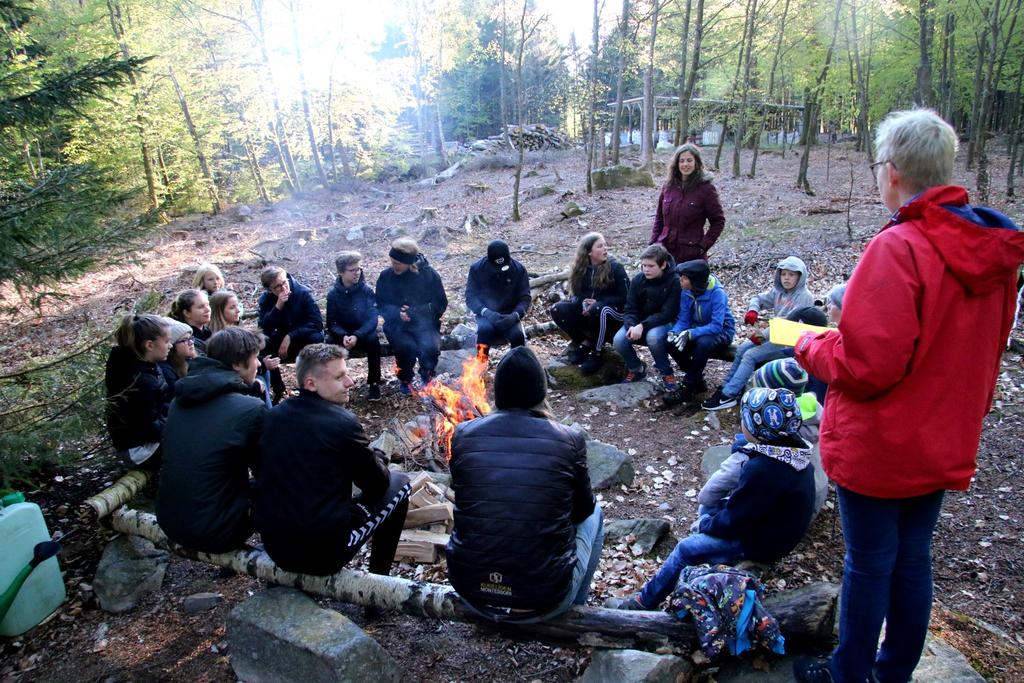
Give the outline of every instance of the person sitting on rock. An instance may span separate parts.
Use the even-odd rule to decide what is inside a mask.
[[[703,377],[704,370],[711,355],[726,350],[734,337],[735,326],[725,290],[711,273],[707,260],[691,260],[678,265],[673,270],[678,277],[681,291],[678,316],[668,335],[668,341],[675,349],[670,351],[680,368],[685,372],[683,381],[678,390],[666,393],[663,400],[668,404],[673,405],[691,401],[708,388]]]
[[[368,398],[372,401],[380,400],[381,364],[381,350],[378,331],[379,314],[374,291],[366,282],[361,263],[362,255],[355,251],[344,251],[337,258],[335,263],[338,276],[334,286],[327,294],[327,336],[329,342],[341,346],[350,352],[359,350],[368,357]]]
[[[477,343],[483,346],[485,354],[492,345],[506,340],[512,348],[526,344],[524,329],[521,322],[530,306],[531,298],[528,275],[523,265],[511,257],[508,245],[503,240],[493,240],[488,246],[486,255],[471,266],[468,275],[465,295],[467,306],[477,317]]]
[[[255,522],[268,555],[284,570],[315,575],[333,574],[347,564],[372,535],[369,572],[388,575],[407,513],[410,484],[406,474],[389,471],[383,452],[373,450],[359,420],[345,408],[353,383],[345,363],[346,350],[333,344],[312,344],[301,351],[295,367],[300,393],[269,411],[260,443],[260,466],[255,488]],[[353,483],[361,491],[352,498]],[[295,439],[298,434],[308,435],[306,439]]]
[[[705,564],[733,564],[745,560],[771,564],[792,551],[805,535],[812,519],[815,492],[809,445],[798,436],[801,420],[795,394],[785,389],[754,388],[745,393],[741,405],[741,427],[747,442],[742,448],[750,459],[742,468],[738,484],[724,507],[711,514],[699,517],[696,532],[680,541],[666,562],[640,592],[626,598],[608,600],[607,606],[631,610],[655,610],[674,589],[684,567]]]
[[[630,285],[625,309],[624,324],[615,335],[613,345],[624,358],[627,370],[626,382],[642,381],[646,375],[646,366],[638,357],[633,345],[646,345],[650,350],[655,366],[660,374],[665,390],[669,392],[677,390],[678,386],[669,357],[668,332],[678,316],[680,297],[679,278],[671,271],[675,264],[667,250],[661,244],[652,244],[645,249],[640,258],[642,272],[634,277]]]
[[[495,413],[459,424],[452,441],[450,468],[455,498],[454,528],[446,551],[449,581],[466,603],[475,611],[493,620],[540,621],[585,603],[603,544],[603,516],[591,489],[584,434],[552,419],[546,400],[546,374],[535,354],[525,346],[511,349],[496,366],[494,382]]]
[[[265,290],[258,300],[260,328],[268,339],[262,355],[280,359],[281,363],[292,362],[307,344],[324,342],[324,325],[320,310],[310,289],[300,284],[282,268],[270,265],[261,272],[261,282]],[[275,404],[280,399],[286,390],[279,368],[270,372]]]
[[[604,344],[610,340],[621,325],[628,292],[629,280],[624,267],[609,255],[604,236],[595,232],[583,236],[580,240],[568,279],[570,299],[556,304],[551,309],[552,319],[570,338],[575,347],[569,355],[570,362],[580,366],[581,371],[588,374],[596,373],[603,364],[601,355]]]
[[[440,333],[441,319],[449,303],[441,279],[421,253],[416,242],[410,238],[398,238],[392,244],[389,254],[391,266],[379,275],[376,288],[378,306],[384,321],[384,332],[394,352],[401,392],[406,395],[412,395],[412,382],[417,361],[421,380],[425,386],[434,377],[440,352]]]
[[[225,279],[223,273],[216,265],[207,262],[203,262],[197,269],[193,277],[192,286],[194,288],[206,292],[208,296],[212,296],[216,292],[225,288]]]
[[[171,540],[193,550],[210,553],[223,553],[239,547],[253,532],[250,498],[249,470],[257,465],[259,440],[266,411],[265,403],[249,394],[256,378],[261,340],[253,333],[238,327],[231,327],[214,334],[207,343],[207,356],[193,359],[188,374],[177,382],[175,398],[170,407],[163,439],[163,464],[157,496],[156,511],[159,525]]]

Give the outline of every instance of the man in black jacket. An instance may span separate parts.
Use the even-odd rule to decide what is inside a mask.
[[[465,295],[467,306],[477,317],[477,343],[486,347],[485,352],[494,344],[505,340],[514,348],[525,344],[525,333],[521,323],[531,303],[529,281],[526,269],[517,261],[511,258],[508,245],[503,240],[494,240],[488,246],[486,255],[471,266],[468,276]]]
[[[259,440],[266,409],[263,401],[248,394],[256,376],[260,339],[254,334],[237,326],[214,333],[207,343],[207,356],[193,359],[187,376],[176,382],[176,397],[171,405],[163,435],[163,461],[156,504],[157,522],[170,539],[190,549],[210,553],[227,552],[239,546],[253,533],[249,488],[249,469],[256,466]]]
[[[493,619],[540,620],[557,615],[576,603],[584,605],[603,542],[603,517],[592,492],[587,465],[585,439],[581,432],[552,420],[546,402],[546,375],[535,354],[525,346],[511,349],[496,367],[494,387],[497,413],[460,424],[453,439],[450,466],[456,503],[454,528],[447,550],[449,580],[464,600],[477,611]]]
[[[320,310],[310,289],[300,284],[282,268],[270,265],[261,272],[261,282],[265,290],[258,302],[260,327],[267,338],[263,356],[280,357],[282,363],[292,362],[304,346],[313,343],[322,343],[324,325]],[[279,371],[270,373],[276,402],[286,389]]]
[[[382,454],[371,449],[367,437],[355,416],[343,407],[353,383],[347,372],[344,349],[336,345],[312,344],[301,351],[295,369],[301,393],[270,410],[260,444],[260,468],[255,489],[255,523],[268,554],[284,570],[321,576],[335,573],[348,563],[372,534],[369,572],[388,575],[408,508],[409,481],[406,475],[388,470]],[[353,483],[362,491],[355,499],[351,496]]]
[[[361,263],[361,253],[354,251],[345,251],[338,256],[335,263],[338,275],[334,286],[327,296],[327,330],[329,342],[341,346],[350,352],[355,351],[365,353],[368,360],[368,398],[374,401],[380,399],[381,363],[381,353],[378,330],[378,310],[374,290],[366,283]]]

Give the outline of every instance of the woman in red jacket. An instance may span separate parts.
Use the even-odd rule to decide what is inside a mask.
[[[799,682],[909,682],[921,656],[932,604],[931,542],[945,490],[966,490],[975,470],[983,418],[990,408],[1001,356],[1014,311],[1016,266],[1024,259],[1024,235],[1004,214],[969,205],[966,189],[950,185],[957,143],[955,131],[932,110],[914,110],[891,114],[878,127],[876,174],[882,202],[893,214],[886,226],[870,241],[847,286],[839,331],[804,335],[796,344],[796,358],[807,371],[830,385],[819,440],[824,469],[837,486],[846,551],[840,613],[839,644],[829,661],[797,661],[794,674]],[[881,647],[877,646],[883,620],[887,627]]]
[[[649,244],[661,243],[678,263],[696,259],[707,259],[707,253],[719,237],[724,227],[725,219],[716,188],[711,181],[711,176],[704,171],[700,148],[695,144],[687,143],[677,149],[669,166],[668,177],[659,197],[657,210]],[[705,223],[710,225],[705,233]]]

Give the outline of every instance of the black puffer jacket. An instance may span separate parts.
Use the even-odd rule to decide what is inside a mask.
[[[400,318],[401,307],[407,304],[412,325],[431,324],[440,330],[440,321],[448,305],[448,300],[441,279],[429,264],[426,258],[421,253],[416,260],[418,272],[408,270],[399,275],[389,268],[380,273],[376,287],[377,304],[385,322],[403,324]]]
[[[595,503],[587,467],[585,439],[581,432],[527,411],[506,409],[459,425],[453,440],[450,467],[456,502],[455,525],[447,550],[449,580],[462,597],[473,604],[544,611],[557,605],[569,590],[576,561],[574,526],[593,513]]]
[[[267,337],[273,339],[281,339],[287,334],[295,342],[317,343],[323,341],[323,321],[320,310],[310,289],[296,281],[291,275],[287,275],[291,294],[281,310],[276,307],[278,296],[266,290],[259,298],[259,326]]]
[[[529,280],[525,267],[514,259],[510,259],[508,271],[502,271],[492,265],[487,257],[483,257],[471,266],[468,275],[465,295],[467,306],[473,313],[479,316],[484,307],[502,314],[518,313],[521,320],[527,314],[531,301]]]
[[[633,278],[630,286],[625,309],[624,327],[631,327],[642,323],[645,332],[656,327],[674,323],[677,317],[680,303],[680,290],[679,279],[672,271],[673,262],[660,277],[648,281],[642,272]]]
[[[376,336],[378,321],[378,310],[374,291],[365,281],[365,276],[361,273],[358,283],[351,287],[345,287],[339,276],[327,297],[326,318],[328,333],[333,343],[340,344],[343,336],[354,335],[362,340]]]
[[[580,302],[589,298],[597,301],[596,308],[598,309],[607,306],[619,311],[623,310],[627,299],[629,284],[629,279],[622,264],[613,258],[609,257],[612,274],[612,280],[607,286],[596,289],[593,282],[595,269],[593,265],[588,265],[584,272],[577,281],[573,283],[573,301]]]
[[[264,402],[247,394],[250,389],[236,371],[211,358],[199,357],[192,361],[188,375],[177,382],[175,399],[171,405],[163,439],[163,461],[156,506],[158,523],[170,539],[190,549],[212,553],[226,552],[242,544],[253,532],[250,504],[249,471],[258,462],[258,443],[266,410]]]
[[[255,523],[268,554],[284,570],[319,575],[333,574],[344,565],[343,559],[350,530],[352,483],[356,484],[367,499],[377,500],[386,492],[390,481],[390,471],[369,446],[369,441],[360,423],[351,412],[306,390],[300,390],[300,395],[285,401],[269,412],[261,440],[260,470],[255,489]]]
[[[106,418],[108,432],[115,449],[121,451],[146,444],[161,441],[172,395],[163,374],[156,364],[140,360],[131,350],[118,346],[111,349],[105,366],[105,383],[107,395]]]

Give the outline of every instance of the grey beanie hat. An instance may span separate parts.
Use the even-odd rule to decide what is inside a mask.
[[[827,295],[827,299],[835,306],[841,310],[843,307],[843,302],[847,285],[847,283],[843,283],[832,288]]]

